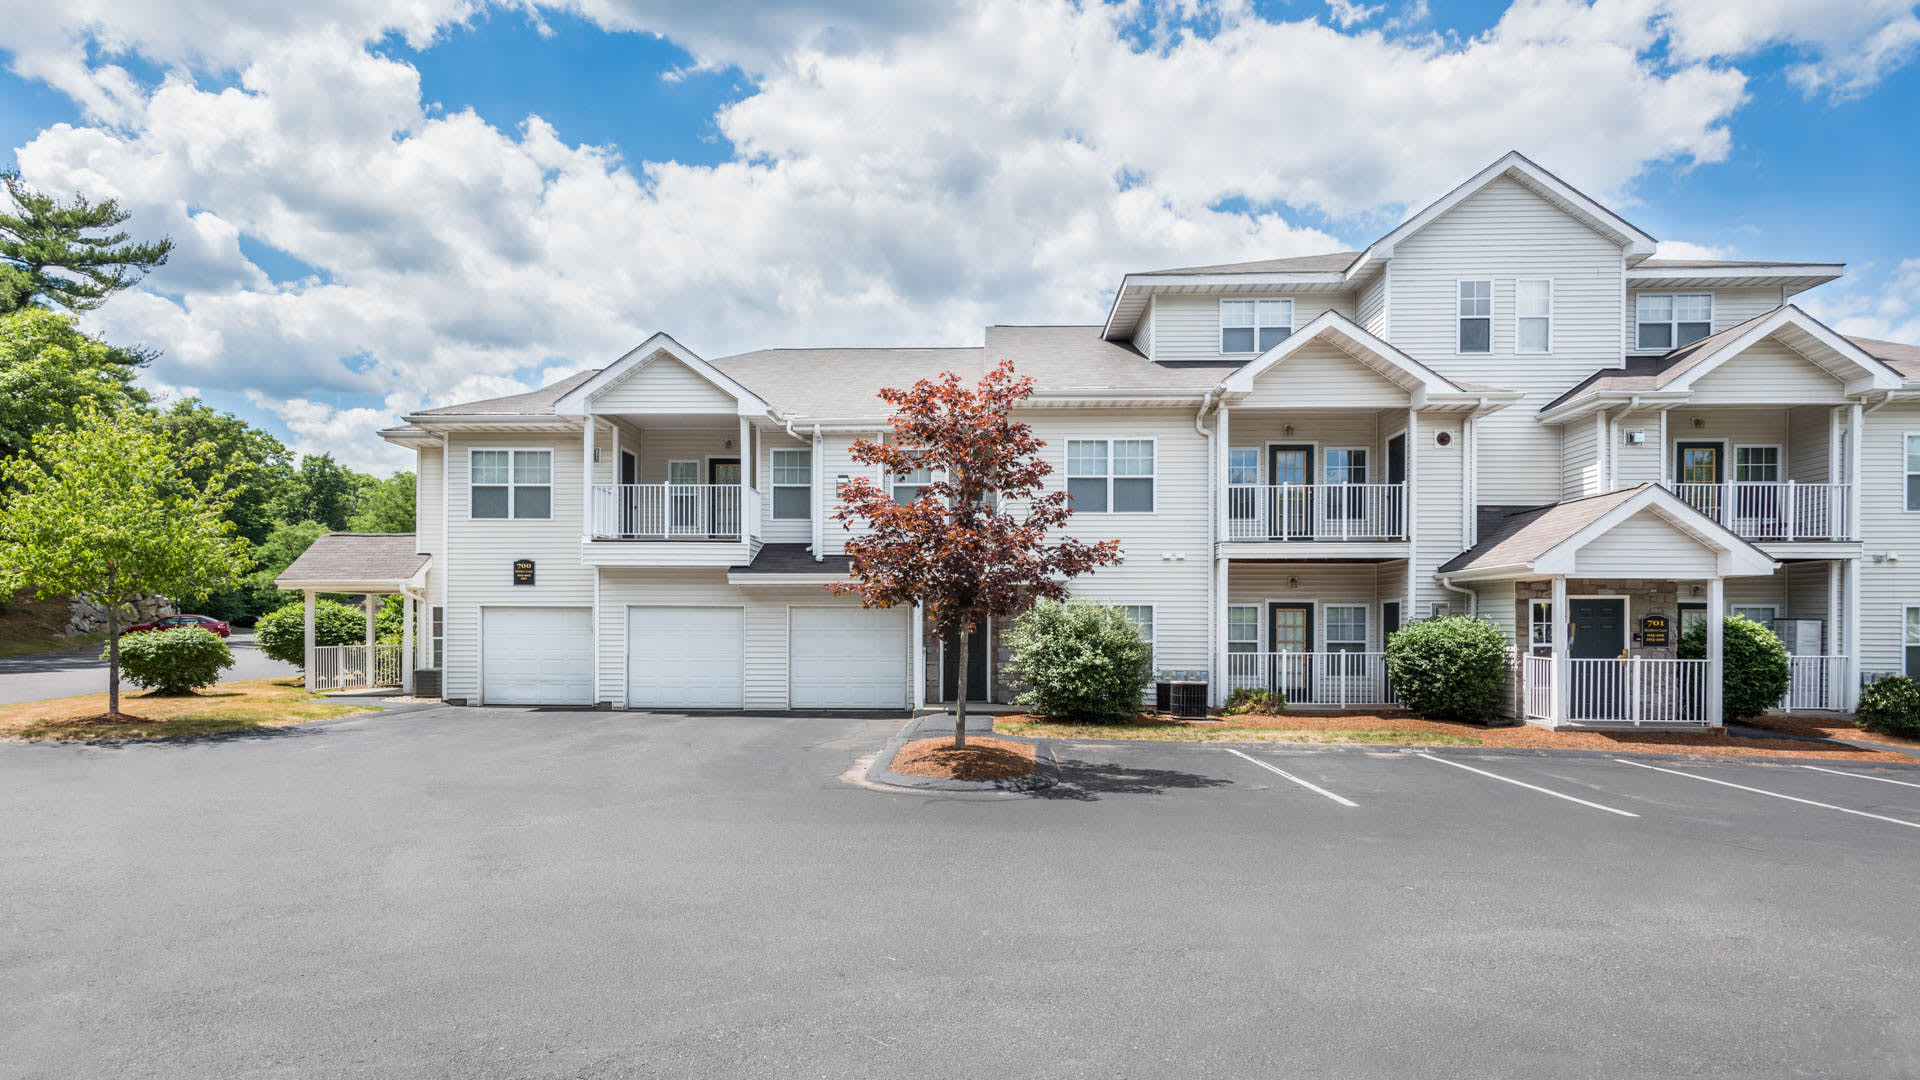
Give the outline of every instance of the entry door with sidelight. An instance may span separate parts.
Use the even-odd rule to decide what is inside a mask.
[[[1576,598],[1568,602],[1571,624],[1568,652],[1572,661],[1569,700],[1571,718],[1577,720],[1621,720],[1629,718],[1626,692],[1627,664],[1620,660],[1627,647],[1626,602],[1625,598]]]
[[[742,493],[739,489],[742,475],[741,464],[738,458],[722,459],[717,458],[708,460],[708,482],[711,486],[708,493],[708,533],[712,536],[736,536],[741,534]]]
[[[1305,703],[1311,701],[1314,606],[1310,603],[1274,603],[1269,605],[1270,636],[1271,650],[1274,654],[1272,686],[1286,695],[1288,701]]]
[[[1314,474],[1314,447],[1309,444],[1274,444],[1269,446],[1269,491],[1271,499],[1268,514],[1269,536],[1278,539],[1311,539],[1313,515],[1312,483]]]
[[[1675,444],[1674,476],[1681,499],[1718,523],[1726,520],[1722,511],[1724,471],[1723,448],[1719,442],[1680,442]]]

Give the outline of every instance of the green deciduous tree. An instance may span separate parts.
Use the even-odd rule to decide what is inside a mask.
[[[0,522],[0,586],[33,589],[40,597],[88,595],[108,608],[110,714],[119,714],[119,605],[156,592],[176,599],[196,598],[231,587],[246,568],[247,548],[224,516],[233,496],[222,473],[196,489],[185,475],[191,464],[149,418],[128,411],[115,415],[87,411],[76,427],[44,430],[35,436],[30,453],[0,461],[0,480],[17,491]]]
[[[384,480],[373,480],[362,487],[358,501],[358,507],[347,523],[349,531],[372,533],[412,533],[416,528],[415,501],[416,478],[414,472],[404,471]]]
[[[35,307],[0,315],[0,455],[13,456],[27,449],[36,433],[52,428],[72,426],[78,412],[87,408],[109,414],[148,400],[145,392],[132,385],[132,371],[114,359],[114,349],[81,332],[73,317]]]
[[[137,282],[149,271],[164,264],[172,249],[171,239],[132,243],[125,231],[113,231],[131,216],[112,199],[95,202],[77,195],[65,201],[39,192],[24,184],[17,173],[0,173],[0,182],[12,206],[0,208],[0,265],[8,268],[0,283],[0,310],[14,310],[36,300],[77,312],[98,307],[108,296]]]
[[[316,521],[333,531],[344,531],[361,489],[371,479],[340,466],[329,454],[309,455],[303,457],[284,490],[277,494],[274,506],[275,517],[283,521]]]
[[[235,495],[227,515],[240,536],[257,545],[264,542],[277,523],[273,513],[273,501],[292,478],[292,455],[278,439],[229,413],[219,412],[196,398],[178,400],[158,417],[159,424],[182,450],[193,455],[197,463],[185,471],[195,486],[203,486],[215,474],[224,472]]]

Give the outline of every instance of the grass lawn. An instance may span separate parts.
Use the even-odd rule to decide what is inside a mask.
[[[29,591],[23,591],[8,599],[0,610],[0,658],[34,655],[104,642],[105,634],[99,634],[70,637],[61,636],[70,613],[65,599],[36,600]]]
[[[239,732],[286,726],[369,711],[372,705],[312,702],[298,677],[222,683],[193,696],[166,697],[143,693],[122,693],[121,712],[138,720],[130,722],[101,723],[90,719],[106,712],[108,705],[105,693],[0,707],[0,738],[34,741],[50,740],[147,739]]]

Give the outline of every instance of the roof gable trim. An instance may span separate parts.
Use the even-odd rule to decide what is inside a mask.
[[[557,415],[578,416],[588,414],[593,399],[648,365],[658,356],[663,354],[681,363],[735,399],[740,415],[758,415],[772,413],[770,406],[746,388],[664,332],[656,333],[555,402],[554,410]]]
[[[1244,394],[1251,392],[1257,379],[1312,342],[1323,340],[1411,393],[1458,394],[1461,388],[1330,308],[1276,345],[1225,378],[1220,385],[1223,393]],[[1342,337],[1372,357],[1372,361],[1343,342]]]

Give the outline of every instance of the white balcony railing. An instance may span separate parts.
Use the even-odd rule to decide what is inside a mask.
[[[397,687],[402,685],[403,646],[398,644],[315,646],[311,668],[306,674],[307,689],[311,692],[347,689]]]
[[[593,536],[597,539],[636,540],[731,540],[741,538],[757,514],[758,492],[739,484],[658,484],[595,485],[593,489]]]
[[[1679,499],[1745,539],[1766,541],[1845,540],[1854,539],[1850,509],[1851,484],[1776,482],[1680,483],[1669,485]]]
[[[1404,539],[1406,526],[1405,484],[1306,484],[1298,485],[1228,485],[1228,539],[1236,541],[1375,541]]]
[[[1709,660],[1636,658],[1569,659],[1568,721],[1578,723],[1614,723],[1669,726],[1706,725]]]
[[[1351,708],[1399,706],[1388,683],[1383,652],[1240,652],[1227,654],[1227,690],[1243,688],[1282,691],[1289,707]]]
[[[1846,708],[1844,697],[1849,671],[1849,656],[1789,656],[1790,678],[1789,688],[1777,708],[1787,712],[1804,711],[1837,710]]]

